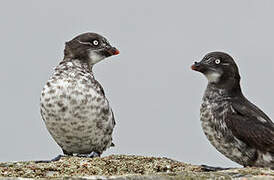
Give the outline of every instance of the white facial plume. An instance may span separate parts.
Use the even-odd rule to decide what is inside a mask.
[[[90,51],[89,56],[90,62],[91,64],[95,64],[100,61],[104,59],[105,57],[101,55],[95,51]]]
[[[218,82],[221,75],[220,73],[212,71],[210,71],[205,74],[205,75],[208,80],[209,83],[217,83]]]

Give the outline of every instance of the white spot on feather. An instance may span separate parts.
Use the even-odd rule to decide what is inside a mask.
[[[234,108],[232,107],[234,106],[230,106],[232,112],[235,113],[236,112]]]
[[[263,123],[264,123],[268,122],[263,118],[259,116],[259,117],[256,118]]]
[[[269,162],[273,161],[272,160],[272,157],[270,153],[267,153],[262,155],[264,161]]]
[[[67,66],[72,67],[73,65],[73,63],[72,62],[68,62],[67,65]]]

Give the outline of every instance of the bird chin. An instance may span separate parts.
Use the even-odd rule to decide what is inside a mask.
[[[206,78],[207,78],[209,83],[218,83],[221,76],[222,75],[218,72],[211,71],[206,73],[205,74]]]
[[[105,57],[96,52],[92,51],[89,53],[89,55],[90,63],[93,64],[95,64],[104,59]]]

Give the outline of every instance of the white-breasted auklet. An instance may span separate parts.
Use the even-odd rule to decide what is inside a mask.
[[[64,58],[55,69],[53,74],[47,82],[42,91],[40,99],[40,108],[42,117],[50,134],[60,147],[65,155],[73,155],[89,157],[99,156],[108,148],[112,145],[112,134],[115,123],[113,112],[105,95],[103,88],[94,77],[92,69],[96,63],[110,56],[119,54],[118,50],[110,45],[106,38],[96,33],[84,33],[65,43]]]

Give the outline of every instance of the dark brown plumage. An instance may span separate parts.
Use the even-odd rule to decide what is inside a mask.
[[[203,102],[201,106],[201,120],[203,129],[208,139],[215,148],[230,159],[244,166],[250,166],[269,167],[274,168],[274,124],[267,115],[256,106],[247,100],[242,93],[240,85],[240,77],[238,68],[232,57],[225,53],[221,52],[213,52],[206,55],[200,62],[196,62],[192,67],[193,70],[203,73],[208,79],[208,85],[203,98]]]

